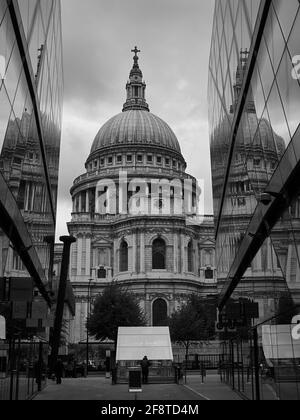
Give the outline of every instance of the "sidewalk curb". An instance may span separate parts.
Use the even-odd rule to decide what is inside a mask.
[[[185,388],[196,394],[202,398],[203,398],[208,401],[211,401],[211,399],[207,397],[202,394],[201,394],[192,388],[187,385],[183,385]]]

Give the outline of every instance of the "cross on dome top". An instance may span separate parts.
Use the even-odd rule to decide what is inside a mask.
[[[139,51],[136,45],[135,48],[132,50],[130,51],[135,53],[135,56],[137,56],[137,52],[138,53],[142,51],[140,49]]]
[[[136,45],[135,48],[132,50],[130,51],[136,54],[135,55],[133,58],[134,60],[134,67],[138,67],[138,62],[139,58],[137,54],[141,52],[142,51],[138,49]]]
[[[135,48],[130,51],[135,54],[133,58],[134,62],[133,68],[130,73],[129,80],[126,86],[127,95],[127,99],[123,107],[123,112],[131,110],[140,110],[149,111],[149,107],[146,101],[145,96],[146,85],[143,79],[143,75],[138,63],[139,59],[138,53],[142,52],[140,51],[136,45]]]

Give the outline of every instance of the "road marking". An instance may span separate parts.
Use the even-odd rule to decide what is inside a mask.
[[[183,386],[196,394],[202,398],[204,398],[206,400],[210,401],[211,399],[199,393],[193,389],[186,385]]]

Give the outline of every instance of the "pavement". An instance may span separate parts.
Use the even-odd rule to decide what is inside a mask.
[[[93,377],[73,379],[63,379],[63,383],[59,385],[52,381],[49,381],[47,387],[33,399],[36,400],[77,400],[82,401],[86,400],[95,401],[123,401],[127,400],[154,401],[194,401],[217,400],[242,400],[239,396],[226,385],[220,383],[218,375],[209,375],[206,379],[204,384],[201,383],[201,378],[196,376],[187,376],[187,382],[179,385],[174,384],[144,385],[142,394],[130,394],[128,391],[128,385],[111,385],[111,380],[104,377]]]

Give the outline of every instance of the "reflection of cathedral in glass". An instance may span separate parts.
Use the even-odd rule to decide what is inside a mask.
[[[114,281],[129,289],[138,297],[141,307],[145,310],[149,325],[160,325],[193,293],[205,296],[216,293],[215,278],[213,217],[206,217],[202,225],[187,223],[188,213],[177,212],[176,198],[182,195],[184,181],[192,181],[191,198],[194,204],[196,200],[196,180],[186,173],[186,163],[181,153],[179,142],[171,129],[163,120],[149,112],[149,108],[145,98],[146,85],[138,62],[137,50],[135,48],[134,64],[126,87],[127,97],[122,113],[109,120],[100,130],[93,143],[86,165],[86,172],[75,180],[71,190],[73,205],[72,221],[68,224],[70,233],[77,238],[77,243],[72,245],[70,275],[76,298],[76,318],[73,323],[71,336],[75,342],[87,340],[85,327],[89,304],[98,293],[102,292],[104,287]],[[109,179],[117,183],[117,208],[109,207],[109,214],[100,214],[99,208],[95,205],[100,191],[99,182]],[[133,192],[129,187],[135,179],[141,179],[146,181],[140,188],[141,195],[138,201],[143,202],[143,210],[141,214],[121,214],[121,202],[127,208],[132,201]],[[174,184],[170,190],[169,203],[164,197],[160,188],[156,193],[153,180],[158,184],[162,180],[179,181],[180,185]],[[125,187],[128,191],[127,201],[123,202],[123,188],[119,179],[120,171],[127,172]],[[148,203],[144,196],[151,197]]]
[[[222,289],[239,245],[250,222],[260,196],[265,190],[285,150],[285,141],[274,132],[268,120],[264,119],[258,120],[253,94],[250,88],[235,143],[234,152],[226,194],[223,201],[222,218],[217,245],[219,247],[220,257],[218,263],[218,287]],[[270,299],[281,293],[286,294],[286,285],[277,256],[270,239],[267,239],[247,270],[239,286],[236,290],[236,295],[255,299],[260,301],[260,314],[263,319],[274,314],[274,301]],[[248,51],[240,51],[240,61],[235,76],[235,82],[233,86],[234,102],[221,122],[213,132],[211,143],[212,172],[215,210],[216,214],[222,197],[224,177],[230,146],[231,127],[242,86],[247,65]]]
[[[212,171],[216,238],[216,265],[219,299],[219,309],[224,317],[233,317],[236,324],[235,332],[226,334],[223,345],[224,373],[227,382],[249,399],[299,399],[299,377],[300,343],[292,337],[291,329],[299,309],[300,297],[300,218],[299,194],[300,128],[299,121],[300,83],[294,76],[294,57],[299,54],[300,24],[300,3],[294,0],[262,1],[216,0],[209,66],[209,109]],[[250,306],[248,301],[253,301],[259,305],[259,318],[252,312],[246,327],[245,319]],[[252,370],[258,364],[265,367],[266,374]],[[236,313],[230,312],[234,300]],[[244,370],[240,365],[247,366],[248,374]],[[256,350],[258,358],[253,357]],[[272,390],[272,396],[267,393]]]
[[[18,277],[27,278],[32,277],[46,299],[49,299],[43,287],[51,278],[51,251],[54,240],[55,230],[60,142],[63,79],[62,74],[62,65],[60,7],[60,0],[49,0],[48,4],[41,2],[16,2],[8,8],[6,1],[0,1],[0,14],[1,18],[0,31],[0,53],[6,64],[0,89],[0,175],[1,191],[0,202],[1,212],[0,255],[0,278]]]

